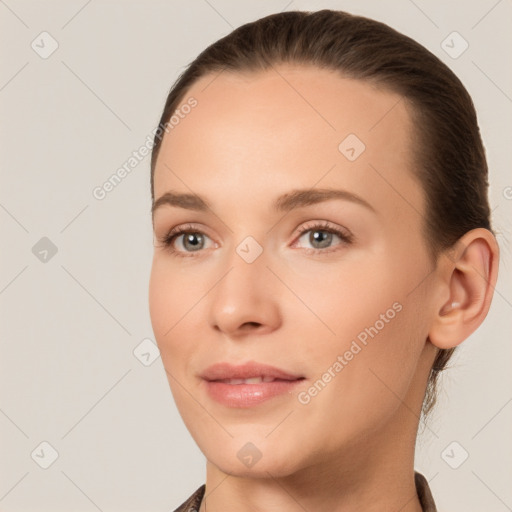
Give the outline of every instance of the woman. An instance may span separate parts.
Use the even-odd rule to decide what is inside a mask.
[[[151,321],[173,395],[183,420],[207,460],[206,482],[177,511],[229,510],[436,511],[436,507],[426,479],[414,469],[414,450],[420,415],[429,413],[435,402],[436,380],[457,346],[479,327],[488,313],[497,277],[499,249],[491,227],[487,191],[487,166],[474,108],[468,93],[453,72],[421,45],[379,22],[337,11],[324,10],[316,12],[283,12],[243,25],[202,52],[175,83],[166,102],[152,152],[151,179],[155,248],[149,291]]]

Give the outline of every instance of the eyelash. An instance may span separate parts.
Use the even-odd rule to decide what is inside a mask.
[[[173,229],[161,239],[159,240],[167,251],[178,257],[195,257],[204,251],[199,250],[195,252],[184,253],[175,249],[173,245],[176,238],[184,234],[197,234],[206,235],[191,224],[183,226]],[[329,233],[338,236],[342,241],[341,245],[350,245],[353,241],[353,235],[350,233],[331,226],[328,222],[324,221],[323,223],[317,222],[310,225],[306,225],[301,228],[296,236],[297,240],[301,238],[303,234],[312,231],[320,231]],[[331,253],[339,249],[315,249],[305,248],[307,254]]]

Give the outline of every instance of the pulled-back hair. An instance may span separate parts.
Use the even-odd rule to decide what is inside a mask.
[[[453,246],[461,236],[471,229],[482,227],[492,231],[487,193],[488,185],[488,170],[474,106],[471,97],[457,76],[438,58],[420,44],[383,23],[340,11],[322,10],[316,12],[296,11],[273,14],[241,26],[203,50],[178,78],[170,90],[159,124],[165,126],[193,84],[203,76],[223,72],[266,71],[279,64],[303,64],[338,71],[341,76],[371,83],[385,90],[399,94],[410,107],[414,128],[414,167],[410,170],[422,185],[426,199],[426,213],[423,222],[423,232],[428,245],[432,262],[436,263],[441,252]],[[423,413],[428,414],[436,402],[436,384],[439,373],[444,370],[455,348],[439,350],[430,372],[423,404]],[[154,202],[154,171],[162,140],[158,133],[154,139],[151,161],[151,197]]]

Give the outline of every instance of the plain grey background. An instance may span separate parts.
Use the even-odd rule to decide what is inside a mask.
[[[511,335],[512,331],[511,238],[512,178],[511,168],[512,76],[510,62],[512,6],[511,0],[451,1],[404,0],[384,1],[268,1],[202,0],[182,1],[68,0],[64,1],[0,0],[1,66],[0,72],[1,160],[0,225],[2,236],[0,279],[0,510],[9,512],[48,511],[172,511],[205,480],[205,460],[183,424],[175,406],[153,337],[148,310],[148,282],[153,248],[150,215],[149,156],[142,160],[102,201],[92,194],[140,148],[157,124],[168,90],[181,71],[202,49],[241,24],[281,10],[340,9],[378,19],[419,41],[448,64],[463,81],[475,101],[490,168],[490,201],[501,250],[500,275],[490,312],[484,324],[464,342],[443,379],[439,405],[417,443],[416,468],[428,478],[440,512],[504,512],[512,509],[512,418]]]

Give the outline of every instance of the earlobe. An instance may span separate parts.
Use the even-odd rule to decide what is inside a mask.
[[[429,331],[429,339],[432,344],[441,349],[448,349],[457,346],[476,330],[485,318],[489,310],[497,279],[499,256],[499,250],[495,237],[489,230],[482,228],[477,228],[468,232],[460,238],[450,256],[446,255],[443,264],[444,279],[440,283],[440,296],[448,296],[448,300],[439,303]]]

